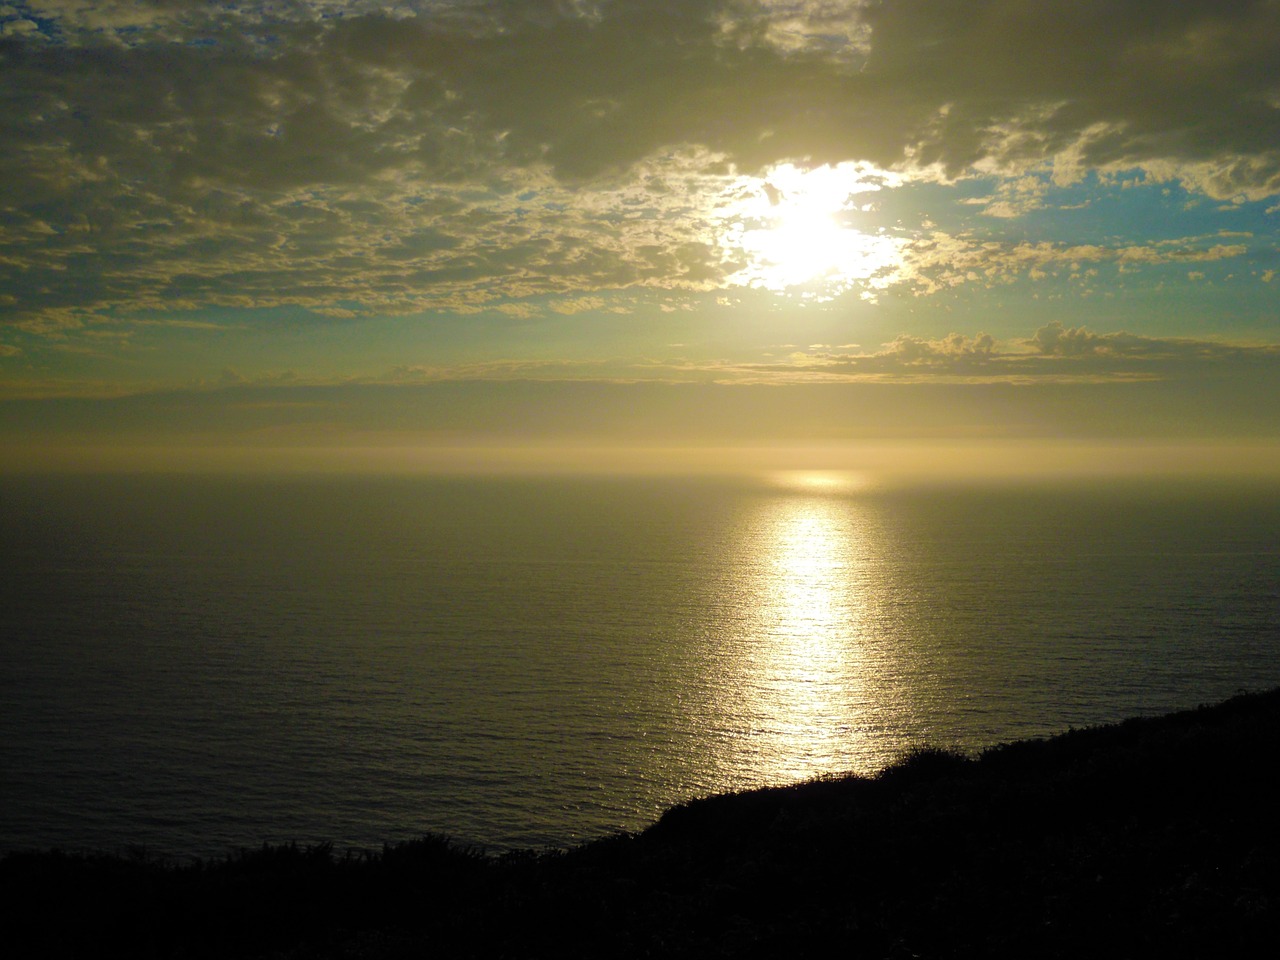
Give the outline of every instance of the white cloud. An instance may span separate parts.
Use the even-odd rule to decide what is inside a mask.
[[[39,25],[31,20],[15,18],[0,21],[0,36],[39,35]]]

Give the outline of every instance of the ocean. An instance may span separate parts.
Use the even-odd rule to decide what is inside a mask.
[[[871,774],[918,744],[974,751],[1005,741],[1189,707],[1280,684],[1280,498],[1274,482],[1153,479],[892,484],[833,472],[747,476],[32,476],[0,479],[3,630],[0,639],[0,849],[136,850],[174,858],[218,856],[238,847],[292,841],[368,849],[431,832],[491,850],[569,846],[610,832],[641,830],[670,806],[696,796],[847,772]]]

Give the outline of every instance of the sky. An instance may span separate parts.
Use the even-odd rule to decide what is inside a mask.
[[[820,464],[903,459],[918,445],[1045,464],[1137,461],[1276,472],[1280,460],[1280,3],[1275,0],[598,0],[272,0],[212,3],[183,0],[0,0],[0,469],[269,464],[444,466],[734,461],[739,456]]]

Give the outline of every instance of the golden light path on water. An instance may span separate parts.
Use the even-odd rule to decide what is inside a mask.
[[[872,772],[899,755],[901,729],[911,725],[911,696],[902,687],[902,672],[881,636],[885,613],[876,570],[881,547],[874,522],[856,495],[857,479],[843,474],[779,474],[775,493],[761,499],[757,510],[744,520],[739,543],[739,583],[724,585],[738,609],[738,633],[714,651],[706,665],[705,722],[713,736],[709,773],[735,788],[792,781],[840,771]]]

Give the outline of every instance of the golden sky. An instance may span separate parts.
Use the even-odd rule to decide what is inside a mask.
[[[1242,443],[1265,449],[1280,428],[1273,398],[1280,368],[1280,2],[978,0],[742,0],[502,2],[491,0],[297,0],[216,4],[178,0],[36,0],[0,3],[0,437],[11,468],[79,448],[431,447],[590,444],[703,447],[846,445],[879,440]]]

